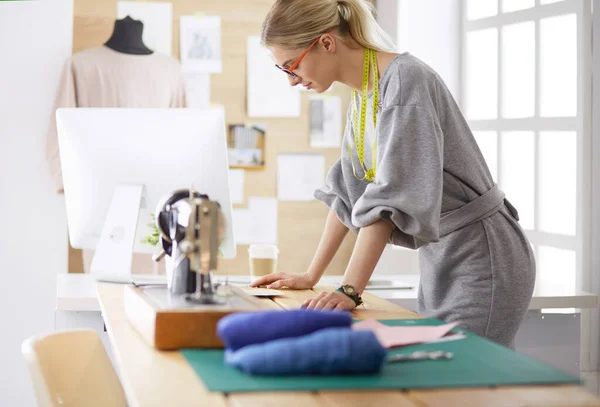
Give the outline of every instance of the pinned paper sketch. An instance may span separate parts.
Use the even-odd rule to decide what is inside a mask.
[[[235,168],[259,168],[264,166],[264,153],[266,126],[262,124],[245,125],[241,124],[233,124],[228,127],[227,139],[229,166]]]
[[[171,56],[172,34],[172,4],[169,2],[151,2],[129,1],[122,1],[117,3],[117,18],[122,19],[129,15],[134,20],[139,20],[144,24],[143,35],[143,41],[146,46],[154,51],[166,54]]]
[[[341,146],[342,128],[341,98],[337,96],[311,96],[310,101],[310,145],[314,148],[336,148]]]
[[[219,16],[206,16],[199,15],[195,16],[182,16],[180,20],[180,57],[183,72],[187,73],[191,72],[200,73],[222,73],[221,31],[221,20]]]
[[[250,197],[247,209],[233,209],[233,221],[234,233],[236,244],[253,244],[258,243],[273,244],[277,244],[277,213],[278,209],[277,200],[273,198]]]
[[[210,104],[210,75],[202,73],[189,73],[184,75],[184,80],[186,104],[188,108],[207,108]]]
[[[230,169],[229,172],[230,199],[232,204],[242,204],[244,201],[244,185],[245,175],[244,170],[236,169]]]
[[[300,91],[295,87],[291,87],[286,74],[276,68],[266,49],[260,45],[260,37],[252,36],[247,39],[247,113],[249,117],[300,117]]]
[[[278,199],[284,201],[309,201],[314,199],[314,191],[323,186],[325,175],[325,159],[323,155],[313,154],[280,154],[278,157]]]

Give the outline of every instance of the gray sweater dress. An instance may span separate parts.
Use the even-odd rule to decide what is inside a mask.
[[[417,58],[406,52],[394,58],[380,78],[376,134],[377,171],[375,182],[359,181],[354,175],[347,147],[349,142],[358,178],[364,176],[356,155],[351,110],[349,105],[341,157],[329,171],[324,186],[315,192],[315,197],[333,209],[342,223],[357,234],[361,228],[383,219],[395,225],[389,243],[413,249],[419,249],[421,276],[418,298],[418,312],[425,316],[436,318],[449,322],[458,321],[461,327],[512,348],[514,338],[530,303],[535,281],[535,262],[529,242],[518,222],[518,213],[495,184],[473,136],[458,106],[438,74]],[[366,135],[364,144],[366,165],[370,169],[371,143]],[[367,118],[372,121],[371,105],[367,107]]]

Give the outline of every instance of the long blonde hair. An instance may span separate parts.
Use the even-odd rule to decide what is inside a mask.
[[[381,28],[374,17],[372,4],[364,0],[277,0],[268,13],[262,25],[261,42],[264,46],[276,46],[289,49],[305,48],[319,36],[333,30],[343,37],[350,35],[361,47],[381,51],[393,51],[394,47],[390,38]]]

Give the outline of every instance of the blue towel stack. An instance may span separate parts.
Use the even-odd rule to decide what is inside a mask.
[[[380,370],[386,356],[386,351],[371,331],[351,331],[351,314],[344,312],[300,309],[302,310],[256,312],[231,314],[221,319],[217,326],[217,333],[226,346],[225,362],[249,374],[256,375],[346,374],[367,373],[374,373]]]

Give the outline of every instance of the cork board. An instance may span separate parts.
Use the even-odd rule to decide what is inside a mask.
[[[180,16],[200,14],[221,16],[223,72],[219,74],[211,74],[211,103],[224,105],[226,114],[226,125],[233,124],[258,122],[266,124],[267,131],[266,144],[266,160],[264,170],[245,171],[244,203],[233,207],[247,208],[248,197],[277,197],[277,156],[281,153],[311,153],[324,154],[326,172],[340,156],[340,148],[318,149],[309,147],[309,98],[312,92],[302,92],[300,118],[279,118],[251,120],[246,115],[246,42],[248,36],[259,35],[262,21],[274,0],[229,0],[225,1],[201,0],[172,0],[173,13],[172,34],[172,52],[174,57],[179,58],[179,42]],[[329,209],[319,201],[301,202],[278,202],[278,243],[280,254],[278,270],[296,273],[307,270],[318,245]],[[102,44],[111,36],[116,16],[117,0],[74,0],[73,53]],[[219,261],[219,274],[249,274],[247,245],[237,245],[237,258]],[[327,271],[327,274],[343,274],[350,257],[356,237],[350,232]],[[342,119],[351,93],[344,85],[336,84],[329,94],[341,96],[342,100]],[[81,251],[71,249],[69,257],[69,272],[82,272]],[[134,272],[153,272],[148,258],[134,266]]]

